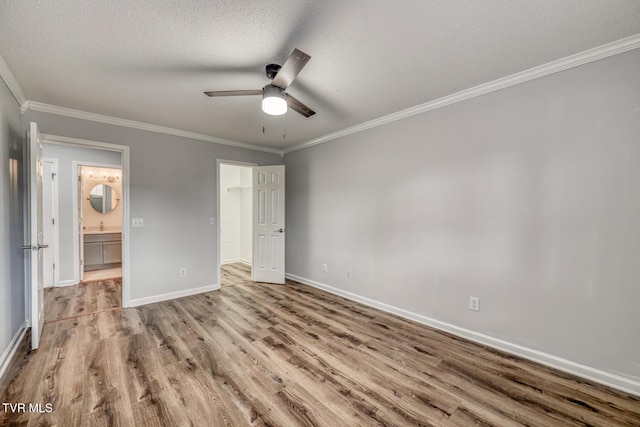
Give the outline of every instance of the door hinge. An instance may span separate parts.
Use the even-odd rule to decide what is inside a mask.
[[[52,218],[52,225],[55,225],[55,218]]]
[[[57,173],[52,173],[52,180],[55,180],[56,174]]]
[[[54,262],[53,264],[53,270],[57,269],[56,268],[56,264]]]
[[[82,180],[82,176],[80,175],[78,175],[78,182],[81,182]]]
[[[80,260],[80,265],[83,266],[84,264],[84,260]]]

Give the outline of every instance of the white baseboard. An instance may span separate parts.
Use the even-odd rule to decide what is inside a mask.
[[[225,260],[220,262],[221,265],[232,264],[236,263],[240,263],[251,266],[252,265],[251,261],[240,258],[236,258],[238,259]]]
[[[291,274],[286,274],[287,278],[363,304],[455,335],[541,364],[620,390],[640,397],[640,381],[625,377],[581,364],[546,353],[509,342],[450,324],[374,300],[321,283]]]
[[[20,327],[10,342],[7,348],[4,352],[0,358],[0,379],[4,376],[6,370],[13,359],[28,329],[28,323],[26,320]]]
[[[78,283],[78,281],[77,281],[73,279],[69,280],[60,281],[54,286],[57,287],[64,287],[68,286],[77,285]]]
[[[127,307],[135,307],[155,303],[184,297],[212,291],[219,290],[221,285],[215,284],[179,291],[173,292],[142,298],[129,300]]]

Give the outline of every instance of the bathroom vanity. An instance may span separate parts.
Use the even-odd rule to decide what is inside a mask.
[[[107,230],[90,230],[84,232],[84,271],[88,271],[97,270],[120,267],[122,264],[122,246],[121,233]]]

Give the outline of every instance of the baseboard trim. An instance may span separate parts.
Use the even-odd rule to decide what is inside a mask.
[[[371,307],[450,333],[480,344],[488,346],[561,371],[566,372],[640,397],[640,382],[626,377],[581,364],[546,353],[463,328],[406,310],[375,300],[371,299],[318,282],[288,273],[285,276],[290,279]]]
[[[217,290],[221,289],[219,284],[214,284],[185,290],[167,293],[144,298],[134,299],[129,300],[127,307],[135,307],[179,298],[208,292]]]
[[[59,281],[58,284],[54,285],[54,287],[63,287],[77,285],[78,283],[79,282],[73,279],[71,280]]]
[[[6,370],[12,361],[25,336],[28,329],[28,323],[26,320],[20,327],[10,342],[7,348],[4,352],[0,358],[0,380],[4,375]]]
[[[230,264],[239,263],[251,266],[253,264],[249,261],[241,258],[238,258],[229,260],[221,261],[220,264],[222,265],[226,265]]]

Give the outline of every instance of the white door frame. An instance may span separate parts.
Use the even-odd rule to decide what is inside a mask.
[[[130,307],[130,289],[131,285],[130,280],[130,216],[129,208],[130,204],[130,149],[128,146],[82,139],[61,136],[44,134],[42,140],[48,143],[87,148],[91,148],[117,152],[121,153],[122,165],[115,166],[122,169],[122,201],[123,205],[122,216],[122,302],[123,307]],[[77,193],[76,182],[72,190],[77,203]],[[76,220],[77,221],[77,204],[74,208]],[[74,233],[77,233],[77,223],[74,223]],[[79,236],[74,236],[74,242],[79,242]]]
[[[58,159],[42,157],[43,163],[49,163],[52,165],[51,169],[55,177],[51,181],[51,187],[50,191],[51,199],[50,201],[44,200],[44,203],[51,203],[51,218],[44,218],[45,226],[46,227],[50,226],[47,224],[51,219],[55,220],[50,238],[45,243],[49,245],[49,248],[45,249],[45,255],[47,250],[52,254],[53,274],[53,281],[52,286],[59,286],[59,271],[58,267],[59,251],[59,236],[58,232],[59,228],[58,196]],[[48,180],[44,182],[49,182]]]
[[[81,227],[79,216],[79,211],[82,205],[79,200],[81,190],[78,185],[78,180],[74,179],[73,185],[74,185],[72,197],[73,220],[74,264],[74,282],[79,284],[83,279],[83,265],[79,264],[82,257],[82,251],[83,235],[80,231]],[[84,161],[72,161],[72,176],[78,176],[81,167],[111,168],[124,170],[121,165]],[[122,218],[123,231],[124,233],[124,218]],[[124,180],[123,183],[123,193],[124,191]]]
[[[257,163],[253,163],[221,159],[217,159],[216,184],[216,226],[217,254],[217,277],[218,279],[217,284],[219,289],[221,286],[221,222],[220,197],[220,165],[228,165],[246,167],[253,167],[258,166]]]

